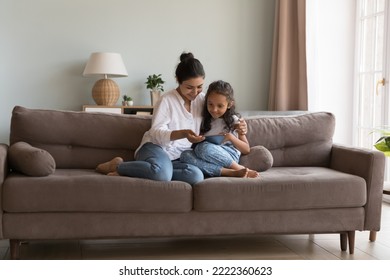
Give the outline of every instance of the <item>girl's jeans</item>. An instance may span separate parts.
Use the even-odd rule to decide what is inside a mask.
[[[200,168],[205,175],[209,177],[214,177],[221,176],[221,171],[223,167],[229,168],[233,162],[238,162],[240,157],[240,152],[231,144],[218,145],[205,141],[203,141],[195,146],[193,150],[184,151],[181,155],[180,160],[183,162],[191,164],[196,166]]]
[[[204,180],[203,174],[199,168],[190,164],[181,162],[178,160],[171,161],[165,151],[159,146],[148,142],[143,145],[137,153],[135,161],[122,162],[117,169],[118,174],[123,176],[143,178],[160,181],[169,181],[173,180],[186,182],[192,185],[200,181]]]

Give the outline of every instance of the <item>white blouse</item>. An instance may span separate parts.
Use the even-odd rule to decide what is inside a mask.
[[[182,152],[191,148],[192,143],[185,138],[172,141],[170,140],[171,132],[175,130],[190,129],[199,135],[202,118],[202,113],[205,97],[205,93],[201,92],[191,104],[191,112],[187,111],[184,105],[185,101],[177,91],[174,89],[163,94],[154,109],[151,129],[144,134],[140,147],[135,151],[137,152],[141,146],[147,142],[151,142],[162,147],[164,151],[168,154],[170,159],[173,160],[180,158]]]

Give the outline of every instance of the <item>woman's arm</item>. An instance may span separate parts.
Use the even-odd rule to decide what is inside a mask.
[[[170,114],[169,103],[165,99],[161,98],[157,104],[154,110],[153,115],[151,128],[149,131],[150,135],[153,139],[153,143],[158,144],[163,146],[168,145],[171,140],[170,137],[172,132],[169,128],[169,124],[172,120],[172,114]]]
[[[153,114],[152,125],[150,131],[150,135],[153,139],[153,143],[158,144],[163,146],[168,145],[173,141],[185,138],[192,143],[200,142],[200,141],[204,140],[204,136],[198,136],[192,129],[186,129],[192,126],[184,120],[186,120],[181,103],[178,102],[175,96],[172,92],[168,92],[160,99],[155,109]]]

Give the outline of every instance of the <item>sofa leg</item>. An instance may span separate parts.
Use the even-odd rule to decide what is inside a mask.
[[[355,238],[355,231],[348,231],[348,238],[349,252],[350,254],[354,254]]]
[[[20,258],[20,249],[21,241],[16,239],[11,239],[10,242],[10,257],[12,260],[16,260]]]
[[[369,240],[372,242],[376,241],[376,237],[377,233],[376,231],[370,231]]]
[[[347,233],[341,233],[340,236],[340,246],[342,251],[346,251],[347,249],[347,243],[348,237]]]

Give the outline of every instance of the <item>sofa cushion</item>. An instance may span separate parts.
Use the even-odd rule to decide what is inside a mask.
[[[32,109],[16,106],[12,112],[10,140],[11,145],[20,141],[27,141],[32,145],[39,148],[44,149],[52,155],[56,162],[57,168],[78,168],[93,169],[100,163],[108,161],[114,157],[119,156],[126,160],[130,160],[134,159],[134,152],[138,147],[145,132],[150,128],[151,122],[151,116],[145,116],[110,114],[106,113]]]
[[[273,157],[269,150],[262,146],[253,146],[255,147],[251,147],[250,153],[246,155],[241,155],[239,163],[242,165],[253,170],[255,170],[261,172],[265,171],[272,167],[273,163]]]
[[[193,201],[192,188],[189,184],[177,181],[165,182],[118,176],[108,176],[97,173],[93,170],[71,169],[57,169],[53,174],[47,177],[29,177],[16,173],[11,173],[3,183],[3,209],[7,212],[91,212],[161,212],[187,212],[191,210]]]
[[[14,170],[18,171],[26,175],[33,176],[45,176],[49,175],[53,173],[56,167],[55,161],[51,155],[47,151],[34,147],[29,144],[25,142],[17,142],[10,146],[9,151],[8,150],[10,168]]]
[[[247,118],[248,131],[247,136],[249,143],[253,146],[261,145],[267,148],[272,153],[273,159],[273,166],[319,166],[328,167],[329,165],[332,143],[332,138],[334,133],[335,123],[334,114],[323,112],[309,113],[301,115],[289,116],[256,116]]]
[[[194,209],[198,211],[245,211],[268,210],[299,210],[329,208],[337,208],[360,207],[364,206],[366,202],[366,183],[364,179],[360,177],[321,167],[274,167],[262,173],[260,179],[225,178],[221,177],[217,178],[210,178],[198,183],[194,187]]]

